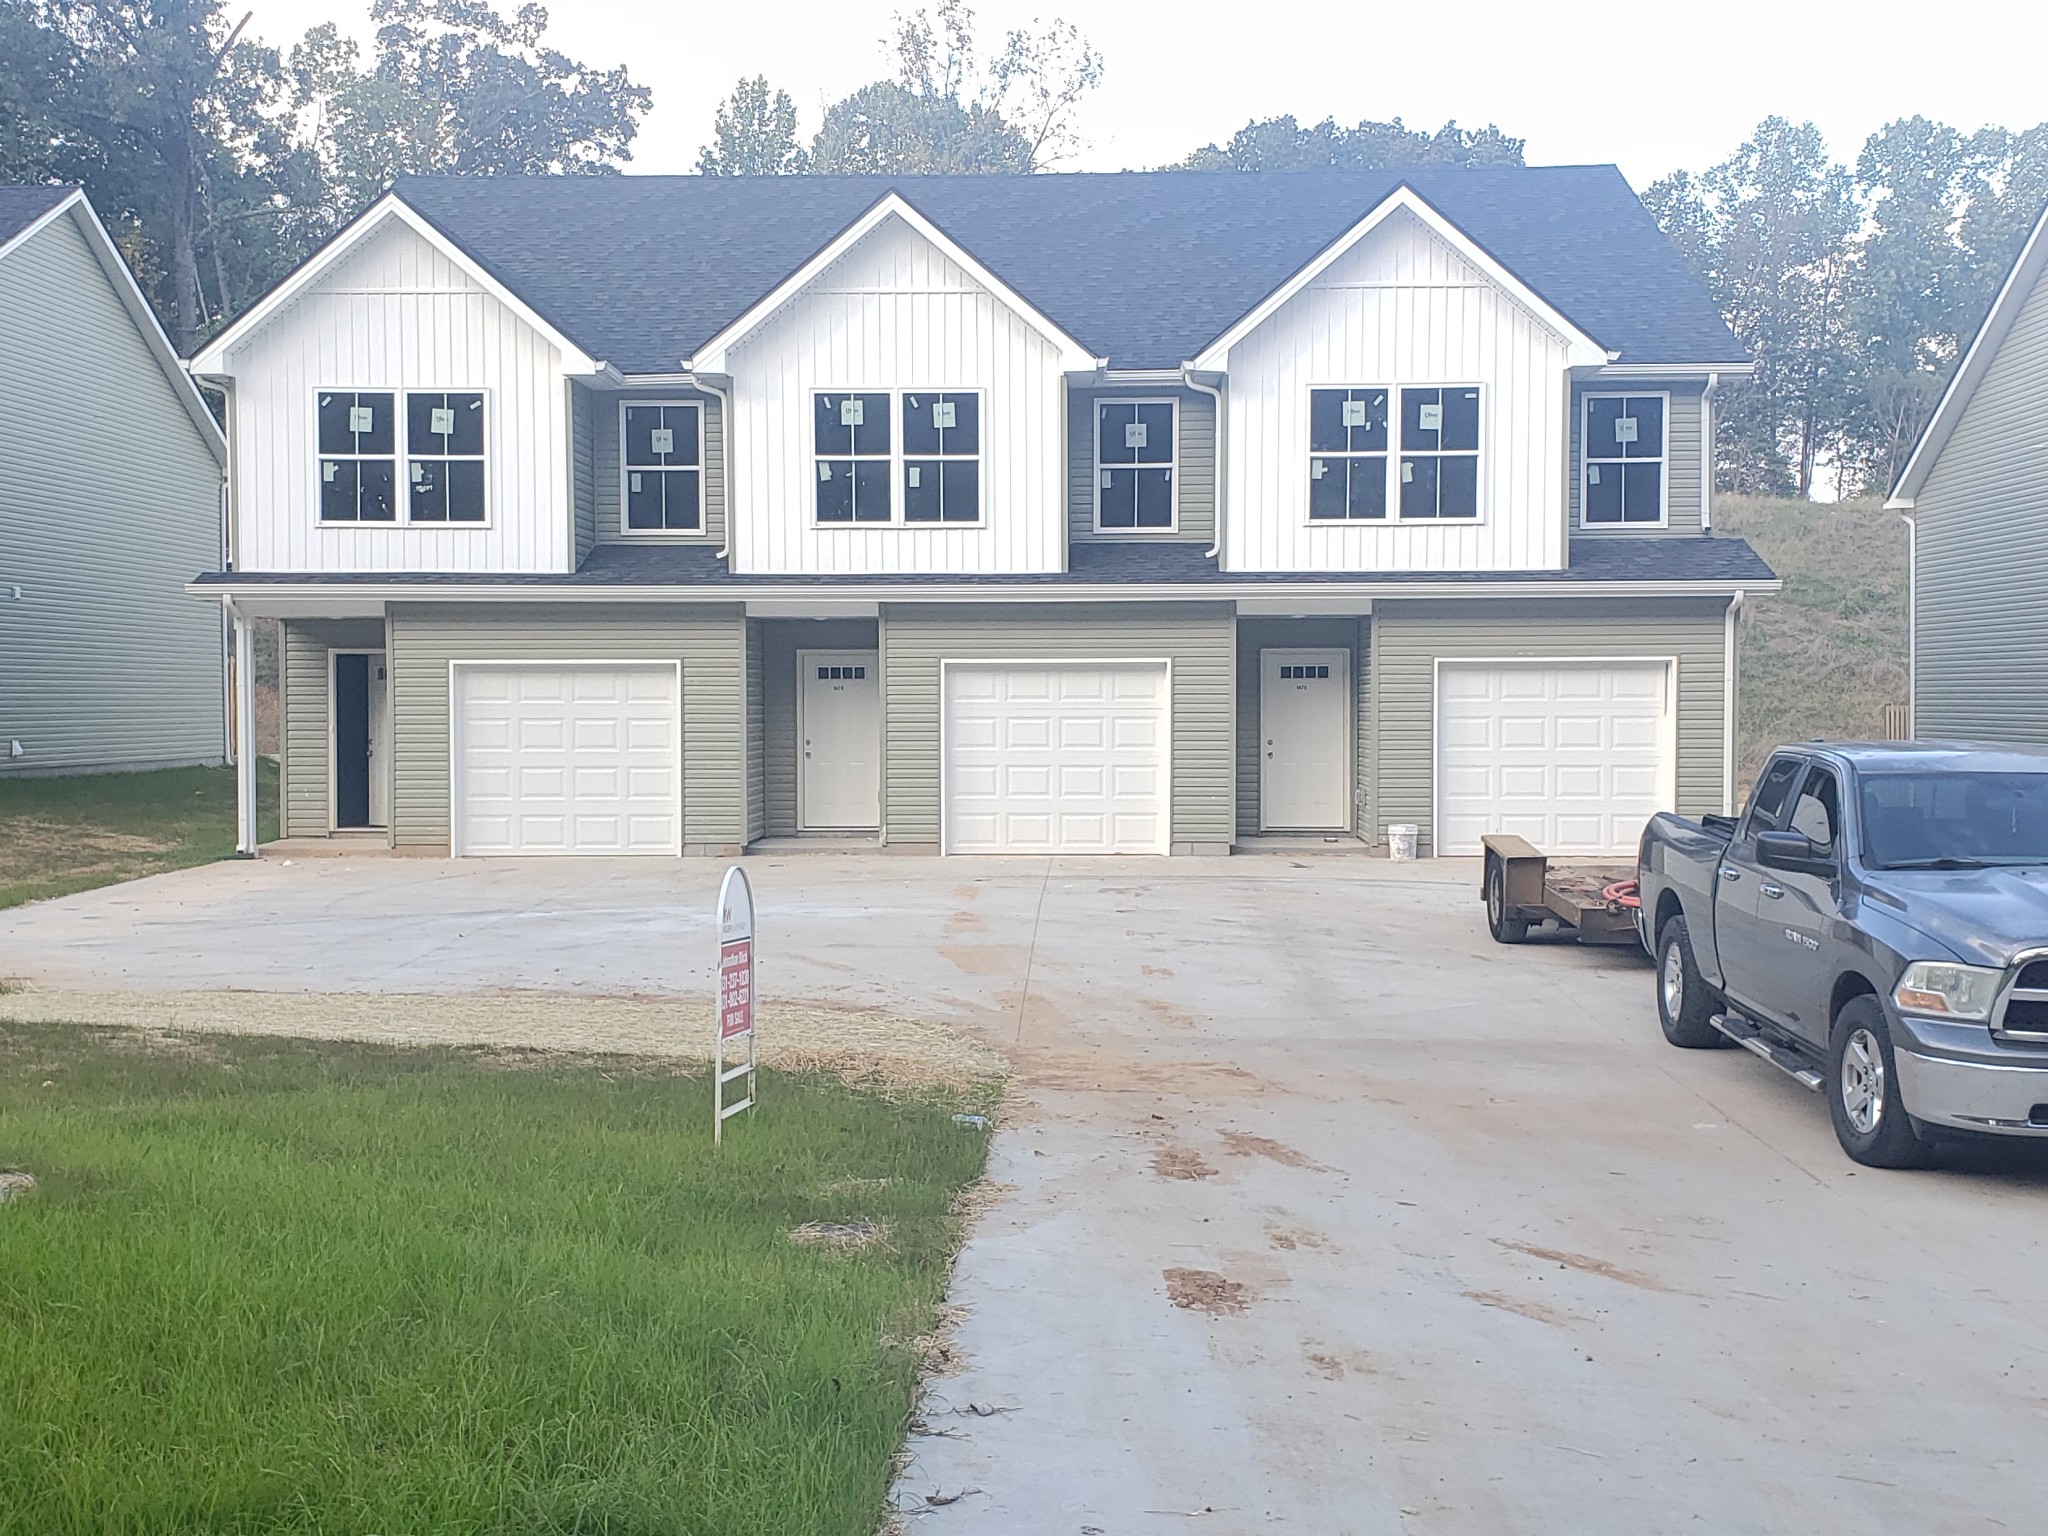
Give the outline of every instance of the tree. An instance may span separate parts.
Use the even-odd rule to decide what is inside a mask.
[[[543,44],[549,15],[539,4],[525,3],[508,19],[483,0],[373,0],[371,18],[379,23],[371,68],[358,70],[356,46],[327,25],[315,28],[291,54],[300,107],[314,121],[314,144],[326,179],[346,208],[360,207],[401,174],[588,174],[614,172],[628,159],[639,121],[651,106],[651,92],[632,83],[624,67],[596,71]]]
[[[895,82],[881,81],[862,88],[830,107],[810,150],[810,169],[822,174],[956,174],[1031,171],[1030,144],[996,114],[978,105],[964,105],[951,94],[924,95]]]
[[[1329,168],[1392,169],[1425,166],[1517,166],[1523,164],[1524,142],[1491,125],[1477,131],[1461,129],[1453,120],[1433,133],[1408,128],[1398,116],[1390,122],[1363,121],[1347,129],[1331,118],[1304,129],[1291,114],[1246,123],[1223,147],[1212,143],[1195,151],[1172,169],[1203,171],[1280,171]]]
[[[697,167],[699,174],[714,176],[800,174],[807,170],[808,158],[797,139],[797,114],[789,94],[781,90],[771,91],[765,75],[738,81],[731,95],[720,105],[714,123],[714,143],[700,150]]]

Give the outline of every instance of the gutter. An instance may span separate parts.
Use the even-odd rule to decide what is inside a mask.
[[[1908,676],[1907,723],[1909,740],[1917,739],[1917,523],[1915,515],[1907,511],[1901,518],[1908,528]]]
[[[732,493],[733,469],[731,450],[732,416],[732,401],[730,381],[723,385],[711,382],[710,377],[691,374],[690,379],[693,385],[717,399],[720,403],[721,481],[722,511],[725,523],[724,537],[718,557],[730,568],[736,528],[735,499]]]
[[[1713,402],[1720,376],[1719,371],[1709,373],[1701,397],[1701,464],[1700,515],[1703,534],[1712,535],[1712,503],[1715,456]]]
[[[1725,616],[1724,643],[1724,762],[1723,815],[1736,814],[1736,781],[1739,767],[1738,728],[1739,720],[1737,703],[1739,684],[1737,641],[1738,614],[1744,605],[1746,592],[1737,588],[1732,597]],[[1778,583],[1772,583],[1767,590],[1777,590]]]
[[[1224,541],[1227,488],[1227,450],[1228,428],[1224,387],[1207,385],[1196,379],[1193,364],[1184,363],[1180,372],[1181,383],[1186,387],[1209,395],[1214,402],[1215,416],[1213,483],[1214,535],[1211,547],[1206,552],[1207,558],[1220,559]]]

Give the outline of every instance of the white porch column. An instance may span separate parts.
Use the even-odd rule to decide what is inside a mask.
[[[233,624],[233,688],[237,818],[237,855],[244,857],[256,857],[258,837],[256,724],[252,626],[249,617],[229,603]]]

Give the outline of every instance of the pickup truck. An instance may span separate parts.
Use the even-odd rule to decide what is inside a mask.
[[[1857,1163],[1888,1168],[1923,1166],[1937,1142],[1986,1135],[2048,1137],[2048,752],[1947,742],[1801,745],[1780,750],[1767,763],[1741,816],[1689,820],[1661,813],[1646,826],[1639,851],[1639,932],[1655,962],[1657,1002],[1665,1038],[1680,1048],[1743,1045],[1826,1096],[1841,1147]]]

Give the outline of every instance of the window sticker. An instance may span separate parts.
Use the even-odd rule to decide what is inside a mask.
[[[455,421],[455,414],[452,409],[445,407],[435,407],[430,410],[430,430],[432,434],[444,436],[453,435]]]
[[[1629,444],[1638,441],[1638,425],[1636,419],[1630,416],[1620,416],[1614,422],[1614,441],[1619,444]]]
[[[859,397],[850,397],[841,401],[840,412],[840,421],[843,426],[859,426],[864,424],[864,403]]]
[[[1147,424],[1141,421],[1133,421],[1124,425],[1124,446],[1128,448],[1142,448],[1147,446]]]
[[[1362,427],[1367,424],[1367,405],[1363,399],[1347,399],[1342,402],[1342,423],[1346,428]]]
[[[1430,431],[1440,430],[1442,422],[1442,405],[1434,403],[1419,406],[1419,425],[1421,430]]]
[[[349,407],[349,431],[360,434],[372,432],[374,428],[374,408],[359,405]]]
[[[949,429],[956,427],[956,404],[951,401],[937,401],[932,405],[933,425],[935,429]]]
[[[650,451],[655,454],[666,455],[673,451],[673,429],[664,427],[651,429],[650,434]]]

